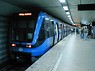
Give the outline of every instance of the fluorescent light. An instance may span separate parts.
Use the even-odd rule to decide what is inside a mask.
[[[68,18],[71,20],[71,17]]]
[[[67,6],[63,6],[64,10],[68,10],[68,7]]]
[[[71,14],[68,12],[66,12],[66,14]]]
[[[69,18],[72,16],[68,15]]]
[[[74,23],[71,18],[72,17],[69,17],[70,21],[74,24]]]
[[[62,3],[65,3],[67,1],[63,0],[58,0]]]
[[[71,21],[73,24],[75,23],[71,20]]]

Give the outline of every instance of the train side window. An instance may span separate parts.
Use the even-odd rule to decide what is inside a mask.
[[[57,36],[59,32],[58,31],[58,23],[56,23],[55,32],[56,30],[56,34]]]
[[[52,31],[51,27],[52,29],[52,25],[51,21],[48,20],[44,18],[43,25],[44,23],[44,28],[45,38],[51,37],[53,35]]]
[[[49,36],[49,32],[48,23],[45,23],[45,33],[47,39]]]
[[[46,22],[47,29],[47,33],[48,37],[51,37],[53,35],[52,30],[52,22],[48,20]]]
[[[51,36],[54,36],[54,24],[52,20],[51,23]]]
[[[48,20],[44,19],[44,24],[45,34],[45,38],[47,38],[51,35],[49,34],[50,28],[48,24]]]
[[[43,41],[45,38],[44,26],[43,22],[39,33],[38,41]]]
[[[51,21],[50,20],[48,25],[50,26],[49,34],[50,32],[50,37],[53,36],[53,29],[54,29]]]

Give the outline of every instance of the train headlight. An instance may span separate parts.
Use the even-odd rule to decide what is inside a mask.
[[[15,44],[10,45],[14,47],[17,45]]]
[[[27,44],[26,47],[31,48],[31,44]]]

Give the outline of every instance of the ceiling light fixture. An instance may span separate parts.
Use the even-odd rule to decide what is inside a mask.
[[[69,18],[72,18],[70,17],[72,16],[68,15]]]
[[[70,12],[66,12],[66,14],[70,14]]]
[[[70,20],[73,25],[74,23],[71,17],[69,17]]]
[[[74,24],[74,23],[71,18],[72,17],[69,17],[70,21]]]
[[[71,20],[72,20],[70,16],[69,18]]]
[[[68,2],[67,4],[66,0],[58,0],[60,1],[62,6],[64,7],[62,8],[66,11],[65,12],[72,23],[74,24],[73,20],[72,20],[70,11],[68,7]]]
[[[63,6],[64,10],[68,10],[68,7],[67,6]]]
[[[62,3],[65,3],[67,1],[63,0],[58,0]]]

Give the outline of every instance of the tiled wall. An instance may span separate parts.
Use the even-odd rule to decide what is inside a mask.
[[[8,47],[9,49],[8,44],[8,36],[9,32],[8,27],[8,20],[6,18],[0,17],[0,64],[6,61],[7,59],[8,61]]]

